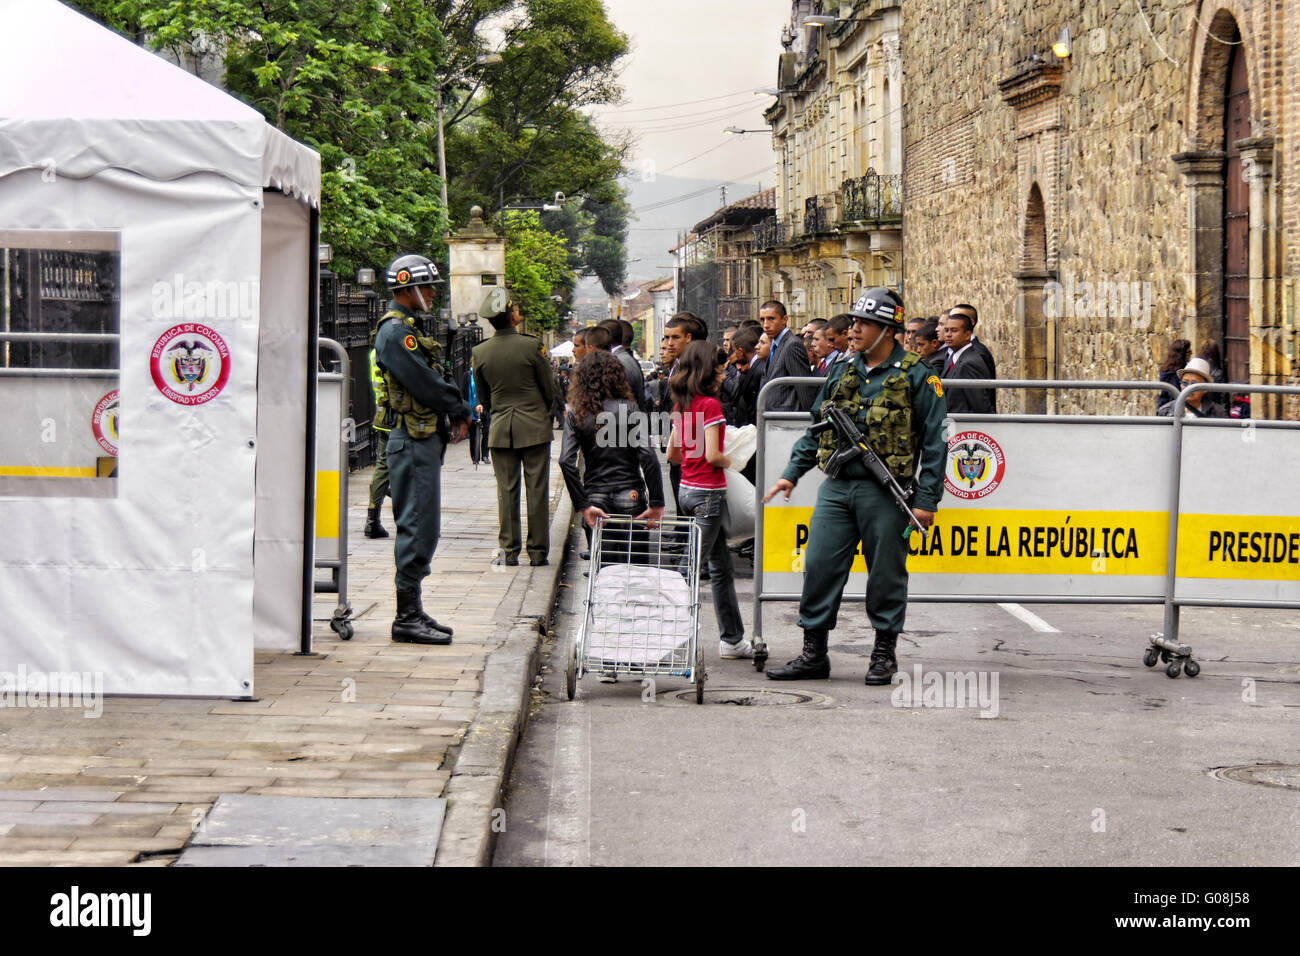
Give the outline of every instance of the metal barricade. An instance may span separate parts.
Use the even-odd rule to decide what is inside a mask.
[[[1164,604],[1166,609],[1164,633],[1154,636],[1145,662],[1152,666],[1151,647],[1168,662],[1190,661],[1190,648],[1177,642],[1178,607],[1186,606],[1300,607],[1300,591],[1293,600],[1264,599],[1257,594],[1240,600],[1179,594],[1178,530],[1180,517],[1180,479],[1186,397],[1196,391],[1300,393],[1300,389],[1281,386],[1242,386],[1237,384],[1194,386],[1180,394],[1172,385],[1155,382],[1089,382],[1030,380],[944,380],[943,388],[1126,390],[1161,391],[1177,402],[1174,417],[1011,414],[1007,415],[953,414],[947,417],[950,452],[945,463],[945,474],[952,468],[954,439],[981,431],[959,432],[959,428],[984,424],[993,432],[1009,424],[1024,425],[1023,434],[1033,436],[1038,428],[1084,435],[1110,454],[1104,457],[1139,456],[1151,473],[1148,485],[1133,489],[1131,484],[1102,489],[1113,501],[1131,496],[1146,506],[1129,517],[1140,518],[1142,548],[1140,564],[1136,528],[1128,529],[1131,558],[1116,532],[1109,540],[1103,526],[1102,547],[1095,551],[1093,537],[1088,536],[1088,556],[1101,558],[1103,573],[1090,579],[1061,575],[1035,570],[1033,576],[1020,578],[1020,590],[991,589],[980,574],[956,574],[948,567],[945,592],[934,586],[936,576],[923,570],[912,574],[914,590],[908,598],[919,602],[1022,603]],[[754,613],[752,617],[757,667],[761,669],[767,655],[762,635],[762,604],[769,601],[797,601],[801,595],[787,582],[775,588],[770,581],[786,573],[765,567],[769,516],[761,498],[778,473],[767,474],[771,445],[768,422],[811,423],[807,412],[770,412],[765,408],[770,386],[821,384],[822,378],[789,376],[767,384],[759,395],[756,500]],[[1197,420],[1185,424],[1195,427],[1219,427],[1298,431],[1300,423],[1241,420],[1211,422]],[[1289,546],[1290,519],[1285,516],[1275,518],[1282,530],[1267,531],[1274,552]],[[986,526],[979,566],[996,565],[1000,553],[992,550],[993,523]],[[1060,507],[1050,499],[1051,486],[1036,490],[1037,508]],[[1006,512],[995,512],[984,505],[983,515],[1044,514],[1019,505]],[[948,509],[947,520],[955,514],[981,515],[980,507]],[[923,555],[918,564],[936,563],[923,546],[915,551],[909,543],[909,553]],[[1128,441],[1138,429],[1144,432],[1145,443],[1135,450]],[[1075,509],[1075,514],[1063,513],[1066,524],[1073,517],[1088,517],[1078,505],[1065,505]],[[1081,545],[1086,538],[1078,523],[1067,531],[1072,542],[1077,531]],[[802,565],[797,556],[789,571],[802,581]],[[1066,529],[1046,528],[1049,543],[1054,532],[1064,538]],[[807,509],[811,499],[805,488],[800,507]],[[800,525],[795,539],[806,538],[808,527]],[[1105,571],[1107,559],[1119,564],[1118,570]],[[1193,663],[1186,667],[1190,677],[1200,668]],[[1300,561],[1300,536],[1295,534],[1297,557]],[[1066,555],[1077,559],[1086,556],[1080,551]],[[1264,594],[1275,586],[1262,584]],[[1225,540],[1229,532],[1221,532],[1218,540]],[[1045,467],[1039,455],[1038,470]],[[1113,510],[1133,510],[1125,505]],[[1168,512],[1160,505],[1168,500]],[[950,526],[955,536],[960,527]]]
[[[349,434],[345,424],[348,420],[350,372],[348,354],[341,344],[331,339],[320,338],[319,347],[332,353],[339,366],[339,371],[317,373],[318,389],[320,384],[337,384],[340,390],[339,412],[337,416],[319,415],[317,429],[317,493],[316,504],[332,495],[337,498],[337,511],[335,515],[316,514],[316,536],[317,540],[315,568],[331,570],[330,582],[315,581],[315,593],[338,593],[339,601],[329,621],[330,628],[344,640],[353,638],[352,608],[348,600],[348,468]],[[321,456],[332,446],[335,450],[334,468],[321,468]],[[321,544],[332,538],[337,542],[337,552],[331,556],[330,549]],[[334,535],[322,534],[322,529],[335,531]],[[328,441],[333,429],[334,442]]]

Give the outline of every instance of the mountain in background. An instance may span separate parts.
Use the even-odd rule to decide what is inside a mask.
[[[760,191],[759,184],[688,178],[664,175],[647,179],[634,175],[622,180],[628,191],[628,201],[632,209],[627,244],[629,283],[671,274],[673,257],[669,251],[694,224],[704,219],[723,205],[720,187],[726,185],[726,203],[731,203]]]

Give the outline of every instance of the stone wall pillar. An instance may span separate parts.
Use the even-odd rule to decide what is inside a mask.
[[[1224,323],[1224,281],[1222,267],[1225,241],[1223,215],[1225,153],[1219,149],[1177,153],[1171,157],[1186,181],[1188,209],[1188,244],[1189,254],[1182,336],[1192,342],[1194,350],[1203,342],[1211,339],[1218,340]],[[1171,317],[1171,337],[1176,326]]]
[[[1054,279],[1053,273],[1040,269],[1028,269],[1015,272],[1016,287],[1015,318],[1020,334],[1020,366],[1023,377],[1029,379],[1043,379],[1056,378],[1054,364],[1049,361],[1048,322],[1044,306],[1046,284]],[[1055,394],[1039,389],[1023,390],[1020,402],[1025,413],[1042,414],[1055,409]],[[1014,393],[1005,392],[999,398],[999,408],[1010,408]]]
[[[486,336],[491,334],[490,325],[477,315],[484,298],[493,287],[505,285],[505,240],[483,221],[481,207],[475,206],[471,210],[470,221],[460,232],[446,240],[449,250],[449,307],[453,317],[472,316],[469,321],[478,323]]]
[[[1248,240],[1249,272],[1249,306],[1251,346],[1250,367],[1252,384],[1284,384],[1286,364],[1282,330],[1277,307],[1277,265],[1274,242],[1272,187],[1273,153],[1274,140],[1270,135],[1239,140],[1235,144],[1249,170],[1249,208],[1250,222]],[[1255,395],[1251,405],[1264,407],[1266,417],[1278,417],[1282,405],[1278,396]]]

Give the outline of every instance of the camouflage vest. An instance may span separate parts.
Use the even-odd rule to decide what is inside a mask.
[[[422,404],[386,369],[375,360],[373,367],[372,384],[375,395],[376,412],[374,422],[376,428],[387,429],[401,425],[412,439],[425,440],[438,432],[440,415]],[[430,368],[440,369],[441,345],[434,338],[421,334],[413,317],[394,309],[385,314],[371,334],[372,356],[374,337],[385,322],[393,318],[401,319],[415,337],[421,352]]]
[[[918,437],[915,430],[911,391],[906,372],[920,361],[920,355],[908,351],[894,372],[886,377],[878,394],[864,405],[860,389],[862,384],[853,361],[849,361],[834,390],[819,411],[824,419],[826,405],[835,405],[845,410],[866,435],[868,443],[898,480],[904,484],[913,477],[918,449]],[[837,440],[833,430],[828,429],[819,436],[818,467],[823,468],[836,449]]]

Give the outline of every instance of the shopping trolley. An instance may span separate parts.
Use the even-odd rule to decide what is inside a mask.
[[[697,703],[703,703],[706,677],[698,632],[701,531],[691,518],[660,519],[652,528],[647,521],[625,516],[608,516],[598,519],[590,544],[590,567],[582,621],[569,646],[565,686],[569,700],[575,697],[577,681],[590,671],[606,676],[628,675],[633,677],[678,676],[694,683]]]

